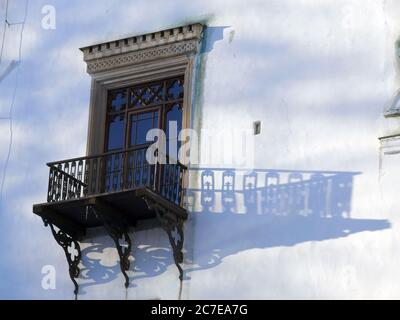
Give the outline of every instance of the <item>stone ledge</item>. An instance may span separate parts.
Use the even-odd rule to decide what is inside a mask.
[[[387,135],[379,138],[380,142],[380,148],[384,155],[391,155],[400,154],[400,133],[392,133],[394,134]]]

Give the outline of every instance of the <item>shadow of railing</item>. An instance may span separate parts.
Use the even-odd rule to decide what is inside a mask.
[[[357,232],[382,230],[390,227],[389,221],[373,219],[351,219],[351,207],[354,177],[361,172],[309,171],[257,169],[258,170],[238,170],[226,168],[205,168],[201,169],[191,169],[192,181],[196,181],[200,188],[188,188],[186,202],[187,209],[196,215],[196,234],[200,233],[199,238],[193,238],[196,248],[194,254],[186,257],[194,265],[185,272],[213,267],[221,262],[224,257],[249,249],[294,245],[308,241],[320,241],[348,236]]]
[[[195,248],[185,253],[185,273],[211,268],[219,264],[226,257],[249,249],[290,246],[309,241],[320,241],[345,237],[358,232],[375,231],[391,228],[389,220],[351,218],[351,208],[354,178],[361,172],[308,171],[259,169],[250,171],[227,168],[200,168],[190,170],[190,180],[192,184],[186,191],[185,204],[195,221],[194,226],[195,230],[190,230],[190,224],[186,230],[186,241]],[[161,245],[158,238],[157,243],[141,243],[142,248],[135,252],[134,271],[141,273],[130,278],[132,282],[136,279],[156,276],[164,272],[173,261],[167,238]],[[102,278],[95,281],[103,282]],[[107,279],[113,280],[112,276]]]
[[[190,212],[240,213],[253,214],[264,214],[276,216],[291,216],[296,215],[317,218],[342,217],[350,217],[353,179],[360,172],[307,171],[258,169],[250,171],[246,170],[224,169],[217,168],[209,169],[191,169],[191,180],[199,184],[201,188],[189,187],[186,196],[186,206]]]
[[[96,285],[110,282],[117,278],[117,277],[120,272],[119,262],[114,262],[110,265],[102,261],[104,257],[109,253],[105,251],[112,249],[113,247],[102,244],[95,244],[87,247],[82,250],[82,261],[83,267],[80,272],[80,278],[84,280],[84,282],[80,284],[80,290],[79,295],[86,295],[86,289],[92,286]]]

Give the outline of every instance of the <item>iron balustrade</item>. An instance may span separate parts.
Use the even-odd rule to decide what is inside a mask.
[[[138,188],[146,187],[158,193],[166,199],[178,205],[182,205],[183,197],[183,187],[185,174],[187,167],[177,161],[176,163],[156,164],[149,164],[145,157],[148,144],[125,150],[110,152],[97,155],[76,158],[47,163],[49,167],[49,178],[47,202],[53,202],[76,199],[88,196],[130,190]],[[168,163],[170,159],[166,156]]]

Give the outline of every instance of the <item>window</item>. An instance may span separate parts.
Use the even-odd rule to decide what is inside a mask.
[[[172,78],[149,83],[111,90],[108,92],[108,96],[105,138],[105,152],[127,149],[146,144],[152,142],[146,141],[146,135],[148,131],[154,128],[159,128],[166,132],[167,142],[171,142],[176,144],[178,150],[178,136],[179,132],[182,128],[182,120],[184,89],[184,80],[182,76]],[[174,155],[168,148],[167,153],[171,156],[178,157],[174,148]],[[174,128],[174,124],[177,132],[170,132],[170,128]]]

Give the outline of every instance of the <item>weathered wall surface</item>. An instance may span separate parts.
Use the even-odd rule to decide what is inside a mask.
[[[90,84],[78,48],[85,44],[120,37],[130,33],[142,33],[205,19],[208,25],[198,76],[201,94],[195,96],[195,115],[193,120],[196,128],[252,129],[253,121],[262,121],[261,134],[256,136],[254,166],[257,173],[257,190],[243,190],[241,171],[226,163],[202,163],[200,167],[212,169],[216,183],[207,194],[201,188],[201,169],[191,182],[191,215],[185,226],[185,278],[182,284],[182,298],[400,298],[400,289],[396,282],[400,261],[400,206],[396,192],[400,182],[399,155],[380,155],[379,137],[389,131],[398,130],[396,120],[383,119],[383,109],[400,85],[394,45],[400,33],[398,19],[400,7],[396,1],[255,1],[245,2],[201,1],[194,3],[176,1],[162,2],[131,1],[129,5],[113,6],[97,0],[95,9],[76,2],[59,5],[57,29],[47,33],[40,29],[40,15],[33,13],[29,16],[27,39],[36,39],[26,50],[20,76],[22,80],[16,114],[14,143],[2,209],[2,249],[8,252],[0,264],[1,274],[13,274],[1,286],[1,297],[46,298],[73,298],[72,290],[63,253],[54,242],[50,234],[30,212],[30,204],[44,201],[47,173],[44,163],[51,160],[83,155],[86,138],[87,109]],[[131,232],[134,259],[130,272],[131,285],[126,292],[112,241],[99,230],[95,230],[85,245],[80,299],[95,298],[124,299],[173,299],[179,297],[180,285],[166,234],[147,222]],[[55,265],[57,272],[57,290],[43,290],[40,284],[42,265]],[[222,175],[227,167],[233,167],[236,180],[233,192],[222,195]],[[281,179],[276,189],[267,188],[265,180],[270,171]],[[320,189],[312,187],[312,176],[319,173]],[[5,146],[6,127],[1,127],[1,147]],[[40,12],[40,3],[30,6],[32,12]],[[28,104],[36,108],[34,114],[27,112]],[[232,153],[240,158],[240,150],[233,148]],[[233,199],[233,205],[226,205],[227,197]],[[90,12],[80,18],[77,12]],[[25,133],[31,133],[27,142]]]
[[[298,169],[303,179],[307,180],[307,169],[322,172],[326,170],[342,171],[336,175],[341,191],[327,190],[324,195],[309,194],[308,203],[320,197],[329,197],[327,212],[341,206],[350,215],[349,219],[334,221],[328,218],[314,220],[312,213],[300,219],[281,215],[292,206],[288,200],[280,209],[280,215],[269,218],[264,214],[269,202],[262,202],[264,175],[258,174],[258,206],[245,210],[243,215],[234,215],[239,209],[227,210],[215,208],[191,215],[194,232],[194,261],[200,264],[198,271],[191,273],[189,297],[206,298],[210,292],[221,298],[370,298],[393,297],[398,296],[393,281],[399,260],[396,250],[398,239],[398,205],[394,191],[399,180],[398,155],[382,156],[382,165],[379,171],[379,143],[377,137],[384,135],[389,129],[391,120],[383,120],[382,113],[389,97],[395,92],[397,81],[394,45],[398,32],[395,21],[398,9],[394,2],[367,2],[360,6],[355,2],[326,2],[318,4],[307,1],[297,4],[282,2],[265,4],[263,14],[256,8],[241,11],[240,17],[232,13],[216,19],[221,26],[230,25],[223,31],[224,39],[215,43],[212,51],[208,53],[204,88],[203,127],[251,128],[253,120],[262,120],[262,133],[256,137],[255,169]],[[285,185],[285,174],[280,172],[281,184]],[[309,189],[306,181],[301,187],[303,192]],[[285,196],[288,192],[278,191],[278,196]]]

